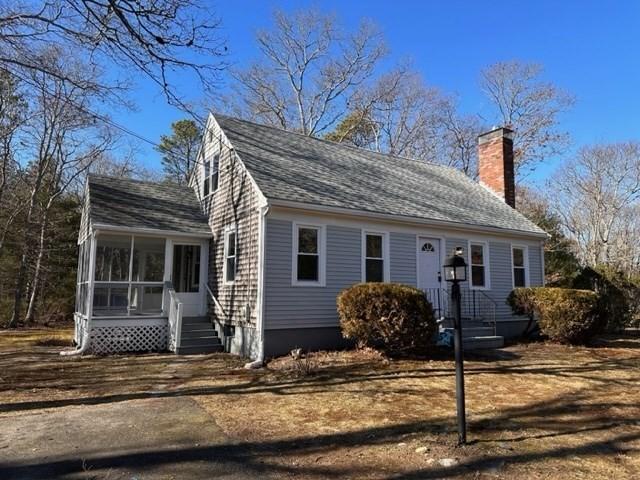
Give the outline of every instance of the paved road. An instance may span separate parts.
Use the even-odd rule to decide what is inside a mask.
[[[265,479],[266,475],[260,465],[253,462],[251,455],[231,443],[214,421],[195,401],[186,397],[167,397],[95,405],[69,406],[0,416],[0,479],[84,479],[109,480],[222,479],[226,480]]]

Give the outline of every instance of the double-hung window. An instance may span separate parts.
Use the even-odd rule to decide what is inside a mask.
[[[224,279],[225,283],[233,283],[235,280],[237,268],[237,234],[235,229],[230,229],[225,232],[224,256],[225,260],[224,267]]]
[[[386,258],[387,245],[386,244],[386,235],[382,233],[364,232],[363,235],[363,282],[383,282],[387,280],[388,262]]]
[[[213,154],[206,158],[204,163],[203,182],[203,196],[206,196],[216,191],[218,187],[218,179],[219,163],[220,155],[218,150],[217,152]]]
[[[322,286],[324,282],[324,227],[307,225],[298,225],[294,225],[293,249],[294,253],[293,260],[293,276],[292,280],[295,285],[311,285]]]
[[[527,248],[524,246],[512,246],[512,257],[513,279],[513,287],[526,287],[528,283],[528,274],[527,269],[528,265],[527,258]]]
[[[489,288],[489,282],[488,275],[489,271],[488,266],[488,248],[486,243],[476,242],[478,243],[471,242],[469,249],[471,276],[471,287],[474,288],[484,289]]]

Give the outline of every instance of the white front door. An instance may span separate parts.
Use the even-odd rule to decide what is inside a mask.
[[[418,243],[418,257],[419,261],[418,270],[419,274],[418,283],[418,287],[423,290],[440,288],[441,284],[440,247],[440,240],[435,238],[420,237]]]
[[[183,317],[200,316],[206,314],[206,289],[205,285],[207,277],[207,256],[206,242],[184,242],[173,240],[168,247],[170,260],[170,280],[178,298],[183,304]]]
[[[443,302],[441,289],[441,271],[440,240],[436,238],[423,237],[419,237],[417,247],[418,269],[418,288],[424,291],[427,298],[432,305],[437,316],[440,317],[440,310]]]

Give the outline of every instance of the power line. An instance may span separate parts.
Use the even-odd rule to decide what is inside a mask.
[[[160,148],[160,144],[152,140],[147,138],[140,134],[117,122],[102,114],[96,112],[84,106],[79,105],[72,100],[68,100],[76,108],[88,114],[94,118],[119,130],[126,134],[151,145],[156,149]],[[39,85],[10,69],[5,69],[22,81],[36,88],[43,88],[49,95],[56,96],[47,87]],[[194,120],[202,126],[203,130],[203,136],[209,133],[206,124],[199,119],[195,115],[191,114]],[[185,157],[179,152],[169,149],[165,149],[170,153],[182,160],[187,161],[192,161]],[[205,165],[196,158],[193,162],[197,165]],[[224,143],[228,148],[232,148],[231,145]],[[222,143],[222,138],[220,137],[217,139]]]

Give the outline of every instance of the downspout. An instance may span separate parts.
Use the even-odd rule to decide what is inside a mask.
[[[245,364],[245,368],[250,369],[261,368],[264,364],[264,343],[265,339],[264,328],[264,284],[266,252],[266,239],[265,235],[266,227],[266,216],[269,210],[269,206],[266,202],[259,208],[259,224],[258,241],[259,247],[258,270],[258,283],[257,306],[257,326],[259,341],[257,358],[254,360]]]
[[[79,346],[76,350],[66,351],[61,351],[60,356],[76,356],[81,355],[87,351],[90,345],[90,335],[92,324],[93,302],[95,279],[95,263],[97,230],[91,234],[91,244],[89,262],[90,260],[88,276],[89,274],[89,289],[87,301],[87,322],[85,330]]]

